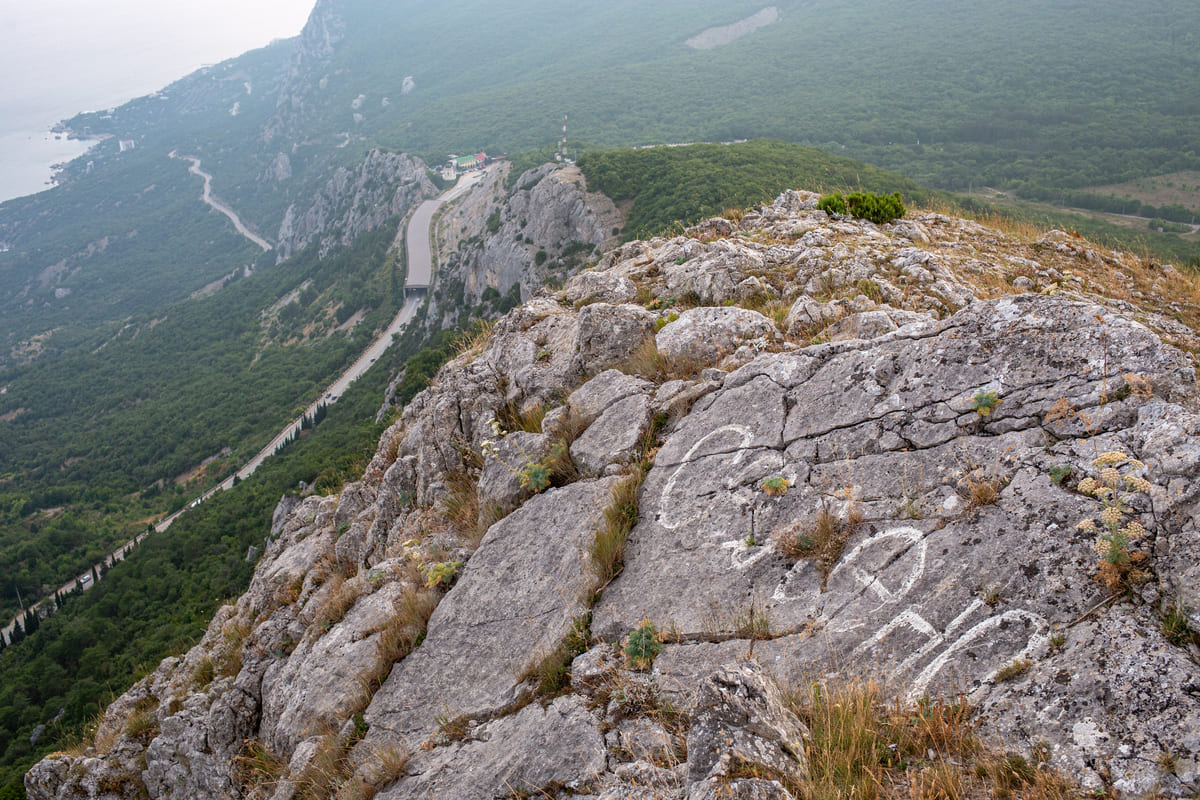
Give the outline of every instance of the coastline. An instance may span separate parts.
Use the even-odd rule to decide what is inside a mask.
[[[12,131],[0,134],[0,203],[38,193],[57,186],[60,176],[69,163],[87,154],[106,137],[83,137],[68,129],[62,121],[50,128]]]

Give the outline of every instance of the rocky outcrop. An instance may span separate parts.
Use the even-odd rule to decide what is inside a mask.
[[[327,86],[329,63],[345,33],[345,22],[339,12],[337,0],[318,0],[308,18],[299,38],[299,42],[288,64],[287,73],[277,99],[275,113],[263,128],[262,141],[269,143],[281,137],[290,135],[301,128],[303,122],[317,111],[319,105],[313,97]]]
[[[883,227],[815,212],[815,196],[791,192],[739,221],[711,220],[678,237],[624,245],[556,292],[542,291],[498,321],[488,339],[450,361],[385,434],[362,478],[335,497],[308,497],[281,508],[249,592],[218,615],[200,645],[167,662],[108,709],[94,748],[43,760],[26,778],[32,799],[102,797],[101,784],[143,788],[153,798],[364,796],[385,797],[796,798],[812,775],[813,739],[797,690],[871,678],[919,717],[944,696],[968,701],[985,742],[1101,793],[1190,797],[1200,786],[1200,651],[1194,643],[1200,551],[1200,408],[1193,356],[1194,334],[1170,318],[1184,291],[1156,301],[1144,286],[1183,280],[1180,275],[1056,236],[1024,242],[962,220],[922,213]],[[1125,287],[1123,301],[1087,293],[1076,273]]]
[[[277,236],[276,259],[280,263],[311,244],[319,243],[321,258],[335,246],[348,245],[361,235],[381,225],[392,216],[403,216],[423,199],[438,193],[429,179],[426,166],[420,159],[403,154],[394,154],[373,150],[355,170],[339,167],[305,210],[292,205],[286,211]]]
[[[510,189],[506,164],[491,172],[484,182],[443,214],[437,228],[442,261],[441,270],[429,307],[426,325],[431,329],[453,326],[463,312],[488,301],[492,307],[504,308],[503,298],[510,298],[508,305],[524,300],[545,283],[565,280],[601,251],[615,243],[624,218],[605,195],[588,191],[582,174],[576,167],[548,164],[521,174]]]

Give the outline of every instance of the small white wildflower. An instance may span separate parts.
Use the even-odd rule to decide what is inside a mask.
[[[1104,538],[1098,538],[1093,545],[1094,550],[1102,557],[1107,557],[1112,549],[1112,543],[1108,540]]]
[[[1103,469],[1100,474],[1100,478],[1103,483],[1110,487],[1115,487],[1121,482],[1121,476],[1118,470],[1114,467],[1109,466]]]
[[[1077,488],[1082,494],[1092,494],[1099,485],[1094,478],[1087,477],[1080,481]]]
[[[1086,518],[1079,521],[1075,527],[1077,530],[1087,532],[1095,529],[1095,521],[1091,518]]]
[[[1107,526],[1113,526],[1117,525],[1121,522],[1122,514],[1120,508],[1113,506],[1104,508],[1101,514],[1101,522]]]
[[[1146,465],[1139,460],[1135,459],[1130,459],[1126,465],[1128,469],[1135,470],[1139,470],[1144,469]]]

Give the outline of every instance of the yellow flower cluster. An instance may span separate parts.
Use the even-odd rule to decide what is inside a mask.
[[[1149,481],[1143,478],[1134,476],[1125,476],[1124,480],[1130,492],[1150,494],[1152,487]]]
[[[1091,518],[1086,518],[1079,521],[1075,527],[1077,530],[1085,532],[1092,531],[1095,529],[1095,521]]]
[[[1120,508],[1116,506],[1108,506],[1103,509],[1101,513],[1101,523],[1111,528],[1112,527],[1119,525],[1122,519],[1122,512]]]
[[[1113,545],[1107,538],[1097,538],[1093,545],[1094,550],[1103,558],[1107,557],[1112,550]]]
[[[1101,467],[1114,466],[1124,464],[1131,470],[1139,470],[1144,468],[1145,464],[1139,460],[1131,457],[1126,453],[1119,451],[1106,451],[1098,456],[1093,462],[1094,466]]]
[[[1130,540],[1135,540],[1140,538],[1146,534],[1144,527],[1140,523],[1133,521],[1124,527],[1121,532],[1125,534]]]

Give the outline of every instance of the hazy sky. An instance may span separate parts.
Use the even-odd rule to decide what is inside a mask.
[[[208,63],[214,63],[299,33],[316,0],[62,0],[0,0],[0,201],[44,190],[51,175],[51,165],[82,155],[87,145],[55,138],[47,132],[54,124],[79,112],[112,107],[157,90]]]
[[[315,0],[215,0],[172,2],[157,0],[0,0],[0,28],[3,32],[3,45],[0,49],[0,132],[27,129],[30,120],[43,119],[50,123],[80,111],[108,107],[151,92],[200,67],[265,45],[273,39],[298,35]]]

